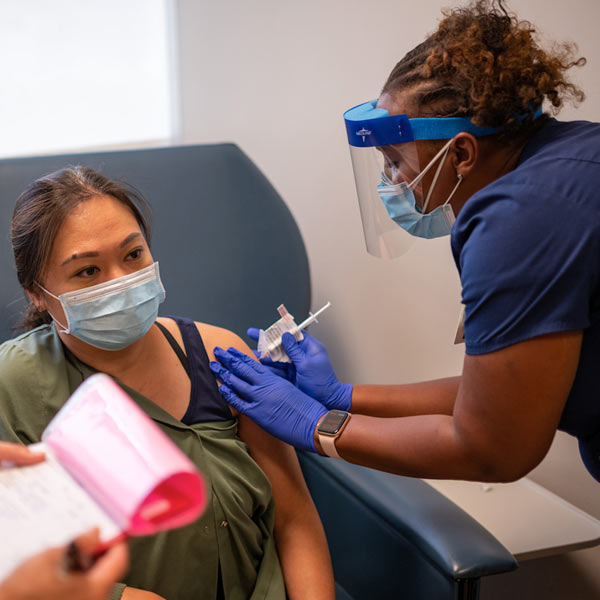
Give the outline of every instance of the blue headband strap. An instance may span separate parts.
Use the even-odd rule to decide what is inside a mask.
[[[473,124],[470,118],[466,117],[434,118],[416,118],[410,119],[404,114],[390,116],[387,110],[380,108],[376,108],[377,100],[373,100],[362,104],[350,109],[344,113],[348,139],[351,146],[362,147],[382,146],[422,140],[450,139],[459,133],[465,132],[477,137],[488,136],[499,132],[503,128],[481,127]],[[533,115],[534,120],[542,114],[541,107]],[[521,119],[526,119],[526,114]]]

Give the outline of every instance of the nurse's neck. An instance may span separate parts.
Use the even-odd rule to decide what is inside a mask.
[[[463,162],[459,162],[456,166],[457,174],[463,175],[462,183],[451,202],[456,215],[467,200],[476,193],[515,169],[518,165],[521,154],[527,143],[526,139],[521,138],[510,142],[500,142],[491,138],[477,138],[475,151],[473,156]]]

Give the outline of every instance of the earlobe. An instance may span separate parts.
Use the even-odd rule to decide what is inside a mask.
[[[38,312],[42,312],[46,310],[45,302],[44,302],[43,298],[39,296],[28,290],[25,291],[31,303],[34,305]]]

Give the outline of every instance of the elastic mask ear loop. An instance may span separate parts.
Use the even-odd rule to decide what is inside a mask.
[[[461,183],[462,183],[463,177],[461,174],[457,174],[458,181],[450,194],[448,198],[444,203],[443,206],[446,206],[450,201],[456,191]]]
[[[69,327],[66,327],[56,319],[48,309],[45,310],[50,314],[50,315],[55,322],[56,323],[62,328],[61,332],[68,333],[69,333],[68,328]],[[42,289],[45,293],[60,301],[60,298],[50,292],[37,282],[35,282],[38,287]]]
[[[422,208],[422,213],[425,214],[431,197],[439,176],[450,148],[450,144],[452,140],[450,140],[444,147],[442,150],[446,149],[441,161],[440,161],[434,176],[428,193],[426,199]],[[437,155],[431,162],[430,165],[437,159]],[[426,172],[424,170],[423,174]]]
[[[426,174],[436,163],[440,157],[448,152],[450,145],[454,138],[449,140],[432,159],[426,167],[417,175],[413,181],[407,184],[408,188],[413,188],[420,183],[420,182]],[[427,201],[428,202],[429,198],[441,169],[441,165],[438,166],[438,171],[434,177]],[[390,191],[400,185],[391,183],[388,187]],[[390,179],[382,172],[383,175],[386,181]],[[388,191],[386,188],[381,191]],[[424,213],[425,206],[423,210]]]

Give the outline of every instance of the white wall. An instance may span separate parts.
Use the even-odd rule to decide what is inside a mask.
[[[460,287],[447,239],[416,243],[404,258],[389,262],[373,258],[365,251],[342,115],[344,109],[376,96],[393,65],[437,25],[443,3],[438,0],[411,2],[399,0],[308,0],[289,2],[285,0],[178,0],[182,139],[184,143],[232,141],[241,146],[271,180],[291,208],[307,245],[312,275],[314,309],[329,299],[333,305],[312,332],[327,344],[339,376],[346,381],[369,383],[399,383],[460,373],[464,349],[452,345],[459,312]],[[575,76],[587,91],[588,99],[578,111],[566,109],[561,117],[598,119],[600,102],[598,74],[600,5],[596,0],[576,0],[560,4],[539,0],[513,0],[510,7],[536,24],[550,39],[575,40],[590,63]],[[534,477],[600,518],[600,487],[581,471],[573,443],[560,437],[546,462],[534,472]],[[600,550],[586,550],[571,556],[584,578],[600,595],[600,579],[584,566],[600,562]],[[506,576],[494,589],[521,588],[540,575],[523,568],[516,576]],[[552,576],[558,578],[563,570],[553,563]],[[545,593],[545,598],[566,597]]]

